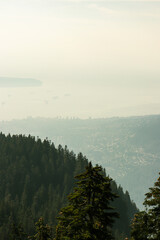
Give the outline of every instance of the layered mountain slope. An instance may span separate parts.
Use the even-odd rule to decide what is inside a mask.
[[[86,120],[74,119],[43,119],[39,118],[35,119],[30,118],[23,120],[16,120],[9,122],[0,122],[0,129],[6,133],[10,132],[15,134],[20,133],[30,134],[44,138],[47,137],[54,141],[55,145],[61,144],[62,145],[66,145],[76,153],[83,152],[94,163],[98,163],[103,165],[111,176],[126,189],[130,192],[131,197],[141,209],[145,193],[147,192],[149,187],[155,182],[155,179],[160,169],[160,115],[155,116],[147,116],[139,117],[121,118],[99,119],[90,119]]]
[[[30,118],[23,120],[16,120],[9,122],[0,122],[0,129],[6,133],[10,132],[15,134],[20,133],[30,134],[44,138],[47,136],[50,139],[54,141],[55,145],[61,144],[62,145],[66,145],[76,153],[83,152],[94,163],[98,163],[103,165],[111,176],[126,189],[130,192],[131,197],[141,209],[144,198],[144,194],[148,191],[148,189],[155,181],[160,168],[160,115],[155,116],[147,116],[139,117],[121,118],[99,119],[90,119],[86,120],[74,119],[44,119],[40,118],[34,119]]]

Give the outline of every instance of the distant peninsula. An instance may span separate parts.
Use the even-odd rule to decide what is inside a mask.
[[[4,77],[0,77],[0,87],[8,87],[6,88],[11,87],[37,87],[42,85],[42,82],[39,80],[34,79],[30,78],[20,78]]]

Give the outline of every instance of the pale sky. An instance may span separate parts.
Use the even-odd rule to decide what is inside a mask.
[[[138,0],[63,0],[0,0],[0,120],[9,120],[17,118],[24,118],[29,116],[36,117],[55,117],[59,116],[64,117],[81,117],[79,118],[122,116],[153,114],[160,114],[160,1]],[[39,86],[32,86],[28,80],[28,86],[26,86],[26,79],[34,79],[40,82]],[[25,82],[24,87],[17,85],[16,79],[23,81],[25,77]],[[4,85],[4,79],[13,79],[11,84]]]

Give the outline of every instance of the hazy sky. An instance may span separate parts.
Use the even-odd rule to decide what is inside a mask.
[[[70,0],[0,0],[0,120],[40,116],[45,117],[83,117],[81,118],[138,115],[160,113],[160,1],[136,0]],[[30,79],[39,81],[39,86],[32,86]],[[25,84],[17,86],[20,80]],[[6,78],[6,85],[3,83]],[[28,85],[25,83],[28,78]]]

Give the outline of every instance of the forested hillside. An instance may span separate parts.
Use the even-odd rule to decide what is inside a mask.
[[[56,119],[30,118],[22,120],[15,120],[8,122],[0,122],[0,130],[6,133],[10,132],[16,134],[20,133],[29,134],[43,138],[47,137],[53,141],[54,141],[55,145],[61,144],[63,146],[67,145],[69,149],[73,149],[75,153],[81,152],[86,155],[89,160],[96,164],[97,163],[105,167],[107,172],[120,184],[129,191],[131,197],[136,203],[139,208],[141,209],[144,196],[151,184],[155,182],[156,178],[154,177],[158,174],[160,167],[160,115],[154,116],[131,117],[127,118],[90,119],[83,120],[81,119]]]
[[[14,222],[17,224],[21,223],[27,233],[32,234],[34,231],[34,224],[42,215],[48,224],[55,226],[58,212],[66,203],[66,196],[72,191],[74,184],[74,176],[83,171],[88,162],[88,161],[81,153],[76,156],[74,153],[69,151],[67,147],[63,148],[59,145],[59,147],[55,148],[54,144],[46,139],[43,141],[38,138],[36,139],[30,135],[28,137],[21,135],[5,135],[1,133],[0,136],[0,199],[0,234],[1,240],[8,240],[11,228],[11,224]],[[134,214],[137,210],[135,203],[131,202],[128,192],[124,193],[121,187],[118,187],[116,183],[113,181],[112,186],[113,191],[119,195],[119,198],[113,203],[120,215],[120,219],[115,222],[114,231],[117,236],[117,239],[121,239],[120,236],[125,236],[129,235],[130,229],[130,222]]]

